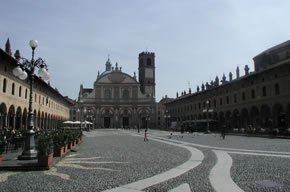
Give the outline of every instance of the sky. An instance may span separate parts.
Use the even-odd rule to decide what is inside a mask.
[[[290,1],[286,0],[146,0],[27,0],[12,0],[8,1],[0,0],[0,48],[5,49],[5,43],[9,37],[13,54],[19,49],[23,58],[31,58],[31,49],[28,42],[32,39],[36,39],[39,43],[35,53],[36,58],[41,57],[46,61],[50,75],[50,85],[57,88],[62,95],[77,99],[81,83],[86,88],[92,88],[99,72],[105,71],[105,64],[109,56],[113,66],[116,62],[122,67],[122,71],[132,76],[135,71],[138,76],[138,56],[140,52],[146,51],[155,53],[156,97],[157,102],[166,95],[175,99],[177,92],[187,91],[190,87],[194,92],[197,86],[215,79],[217,75],[220,80],[224,72],[227,77],[230,71],[234,74],[238,65],[240,69],[240,75],[244,75],[244,66],[248,65],[252,72],[254,68],[253,57],[274,46],[289,40],[290,30],[289,20],[290,16]]]

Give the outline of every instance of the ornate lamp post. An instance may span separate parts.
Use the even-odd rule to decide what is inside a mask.
[[[148,129],[148,123],[150,120],[150,116],[148,114],[146,117],[146,129]]]
[[[13,74],[22,80],[24,80],[28,77],[29,79],[30,93],[29,97],[28,126],[26,138],[25,143],[25,148],[21,155],[17,157],[20,160],[26,160],[35,159],[37,156],[37,150],[36,152],[35,148],[34,133],[35,135],[34,129],[33,114],[32,103],[33,89],[34,75],[35,68],[39,68],[38,74],[40,78],[44,80],[48,80],[49,78],[49,74],[47,70],[47,66],[44,61],[43,59],[39,58],[36,60],[34,60],[34,52],[36,48],[38,45],[38,41],[36,40],[32,40],[28,43],[32,49],[32,57],[31,61],[27,60],[28,59],[22,58],[20,59],[17,67],[13,69]]]
[[[86,108],[82,106],[79,104],[79,108],[77,110],[78,113],[80,113],[80,127],[82,130],[82,124],[83,120],[82,122],[83,116],[83,112],[85,114],[87,112]],[[80,103],[83,103],[82,99],[81,101],[80,99]]]
[[[209,112],[213,112],[213,109],[208,108],[210,107],[210,105],[209,107],[210,103],[208,99],[206,102],[206,109],[205,109],[202,111],[208,113],[206,114],[207,118],[207,122],[206,133],[209,133],[210,132],[209,125]]]
[[[171,117],[169,113],[168,114],[168,110],[166,110],[164,116],[166,124],[166,130],[168,130],[169,118]]]

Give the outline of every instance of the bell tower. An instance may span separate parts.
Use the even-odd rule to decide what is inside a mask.
[[[154,98],[155,98],[155,54],[152,52],[147,52],[147,51],[139,54],[139,77],[140,89],[142,93]]]

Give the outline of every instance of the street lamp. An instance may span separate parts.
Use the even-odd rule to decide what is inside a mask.
[[[168,130],[169,118],[171,117],[169,113],[168,115],[168,110],[166,110],[164,116],[166,124],[166,130]]]
[[[82,128],[82,125],[83,113],[86,113],[87,112],[86,108],[81,108],[81,107],[77,109],[77,112],[80,113],[80,128]],[[81,102],[82,102],[82,101],[81,100]]]
[[[146,120],[146,129],[148,129],[148,121],[150,121],[150,117],[151,116],[147,115]]]
[[[41,79],[46,80],[50,79],[49,78],[49,74],[47,70],[47,66],[44,61],[43,59],[39,58],[36,60],[34,60],[34,52],[36,48],[38,45],[38,41],[36,40],[32,40],[28,43],[32,49],[32,57],[31,61],[28,60],[24,58],[21,58],[18,62],[18,66],[13,69],[13,74],[22,80],[24,80],[28,77],[29,78],[30,90],[29,102],[28,123],[28,128],[25,143],[25,148],[21,155],[17,157],[20,160],[25,160],[36,159],[37,155],[37,150],[36,152],[35,148],[34,133],[35,135],[34,128],[33,116],[32,101],[33,85],[34,79],[34,72],[36,67],[39,68],[38,75]]]
[[[207,126],[206,133],[209,133],[209,114],[208,116],[209,112],[209,100],[206,101],[206,106],[207,120]]]

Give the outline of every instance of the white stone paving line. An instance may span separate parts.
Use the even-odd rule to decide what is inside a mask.
[[[177,144],[157,139],[151,138],[151,140],[156,140],[154,141],[165,143],[167,144],[185,148],[191,152],[191,155],[188,161],[187,161],[181,165],[171,169],[167,171],[149,178],[148,178],[141,180],[122,186],[112,189],[104,191],[105,192],[128,192],[132,191],[137,192],[149,187],[163,182],[181,175],[190,170],[194,168],[200,164],[204,158],[204,157],[203,153],[199,150],[195,148],[182,145],[183,144]]]
[[[10,176],[15,175],[20,173],[18,172],[9,172],[5,173],[1,173],[0,176],[0,182],[5,182],[8,178]]]
[[[190,186],[186,183],[184,184],[183,184],[179,186],[178,187],[168,191],[169,192],[191,192]]]
[[[215,166],[212,169],[209,176],[210,182],[216,192],[243,192],[243,190],[236,185],[231,178],[230,171],[231,165],[232,167],[232,158],[224,151],[213,150],[217,157],[217,162]]]
[[[246,155],[250,155],[261,156],[274,157],[289,158],[290,158],[290,155],[286,155],[272,154],[255,153],[245,152],[228,151],[227,151],[227,153],[237,154]]]
[[[157,138],[166,141],[172,141],[176,143],[178,143],[189,146],[193,146],[197,147],[213,149],[227,151],[236,151],[247,152],[251,153],[252,152],[254,153],[273,154],[290,155],[290,152],[283,152],[271,151],[257,150],[243,149],[235,148],[231,148],[217,147],[206,145],[197,144],[189,142],[182,141],[178,140],[167,139],[167,138],[162,137],[150,136],[153,138]]]

